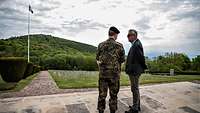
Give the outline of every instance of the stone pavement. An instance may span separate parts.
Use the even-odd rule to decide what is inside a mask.
[[[98,91],[90,91],[86,92],[78,92],[62,94],[47,95],[37,96],[22,97],[12,98],[8,98],[0,99],[0,113],[97,113],[96,107],[97,103]],[[156,84],[158,85],[142,86],[140,87],[141,97],[141,105],[142,103],[141,109],[142,109],[141,113],[200,113],[200,84],[189,82],[176,82],[178,83]],[[132,100],[131,95],[130,88],[126,87],[121,89],[119,93],[118,109],[117,113],[124,113],[124,111],[128,109],[128,105],[131,105]],[[107,99],[107,107],[105,113],[109,113],[108,102],[108,97]]]
[[[45,95],[56,94],[67,93],[78,92],[93,91],[97,89],[95,88],[90,88],[86,89],[88,88],[78,89],[59,89],[55,82],[52,78],[48,71],[41,71],[31,82],[31,83],[21,90],[17,92],[7,92],[5,93],[0,91],[0,98],[6,98],[17,97],[34,96]]]

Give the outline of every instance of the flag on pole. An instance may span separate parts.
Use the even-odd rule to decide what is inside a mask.
[[[29,6],[29,10],[33,15],[33,11],[30,5]]]

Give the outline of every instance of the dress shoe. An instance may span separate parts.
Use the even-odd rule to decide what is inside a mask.
[[[133,109],[132,106],[129,106],[130,109],[127,111],[124,112],[126,113],[138,113],[138,110]]]

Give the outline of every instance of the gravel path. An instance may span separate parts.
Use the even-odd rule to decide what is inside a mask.
[[[88,88],[80,89],[59,89],[56,84],[55,82],[50,75],[48,71],[41,71],[32,81],[32,82],[23,89],[21,91],[17,92],[0,93],[0,98],[3,98],[18,97],[32,96],[45,95],[55,94],[64,93],[68,93],[77,92],[92,91],[97,89],[95,88],[90,88],[86,89]]]

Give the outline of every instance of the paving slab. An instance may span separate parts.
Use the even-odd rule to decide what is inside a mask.
[[[69,113],[90,113],[88,109],[84,103],[79,103],[81,104],[76,104],[66,105],[66,107]]]
[[[77,92],[62,94],[35,96],[21,97],[0,99],[0,113],[99,113],[96,109],[97,105],[98,91],[88,91],[86,92]],[[189,82],[175,82],[177,83],[157,84],[158,85],[142,86],[140,87],[141,101],[141,113],[200,113],[200,84]],[[128,106],[132,104],[132,99],[131,95],[130,87],[124,87],[120,89],[118,97],[118,109],[117,113],[123,113],[128,110]],[[109,108],[108,103],[109,97],[108,95],[106,102],[106,108],[105,113],[109,113]]]

